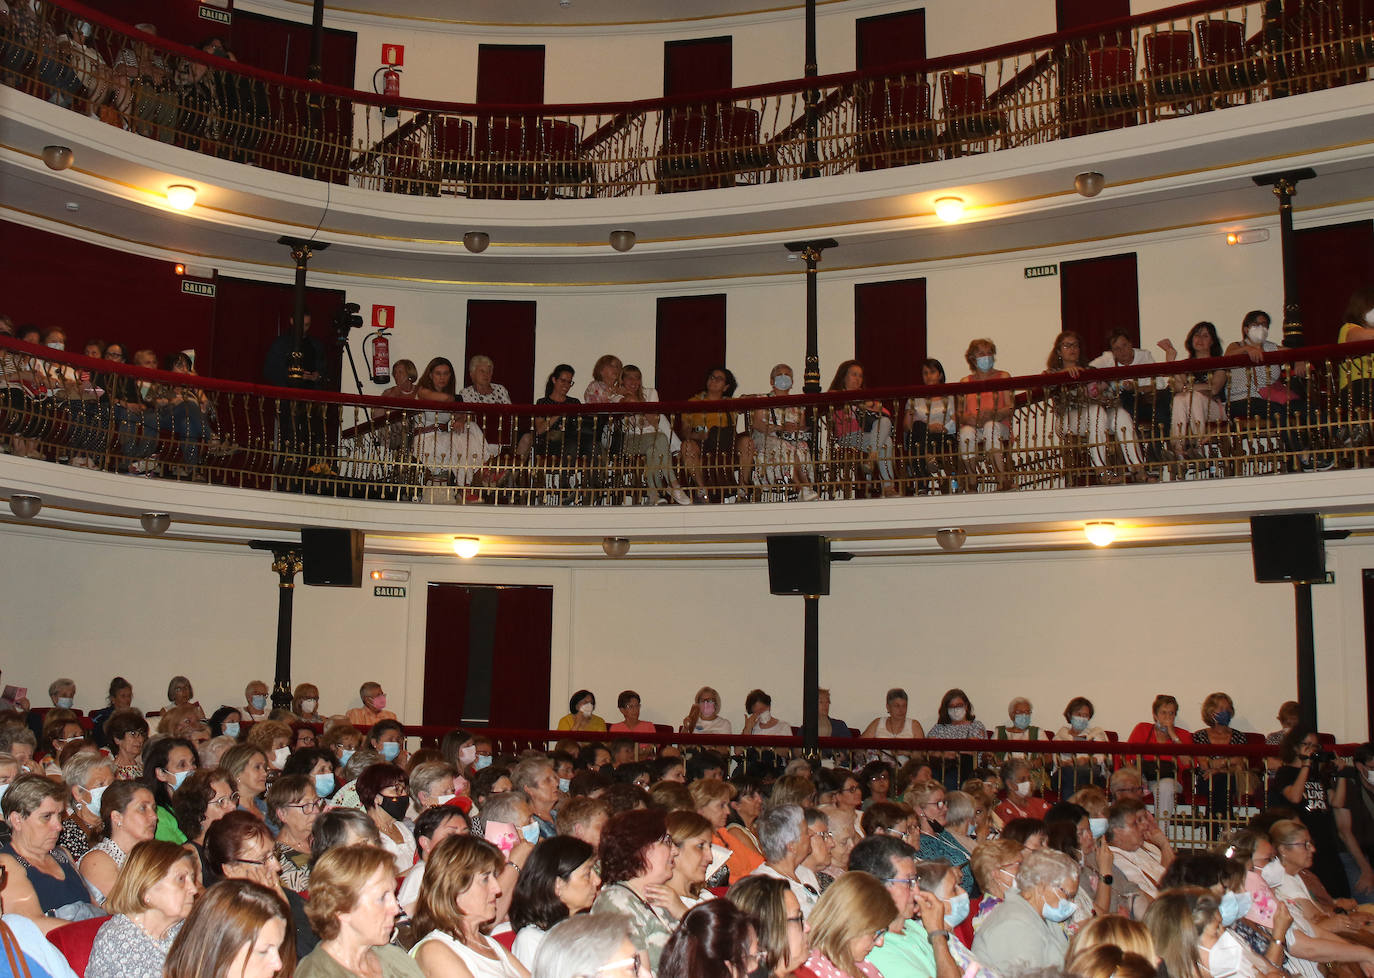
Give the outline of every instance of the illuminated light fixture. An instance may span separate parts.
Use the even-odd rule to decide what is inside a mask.
[[[48,145],[43,147],[41,154],[44,164],[54,171],[61,171],[70,167],[74,161],[74,152],[70,147],[59,145]]]
[[[477,254],[485,251],[490,243],[490,236],[487,232],[479,231],[468,231],[463,236],[463,242],[464,246],[469,252]]]
[[[609,243],[614,250],[622,253],[630,251],[636,244],[637,237],[635,231],[623,229],[610,231],[609,238]]]
[[[622,537],[608,537],[603,538],[602,545],[602,549],[607,556],[617,558],[625,556],[628,552],[630,548],[630,539]]]
[[[25,520],[34,518],[41,511],[42,501],[40,497],[26,494],[13,494],[9,499],[9,506],[14,515]]]
[[[936,540],[940,547],[947,552],[956,552],[962,548],[966,540],[967,535],[965,530],[961,528],[946,528],[936,531]]]
[[[1075,191],[1085,198],[1091,198],[1099,195],[1105,185],[1105,179],[1102,173],[1095,171],[1085,171],[1076,175],[1074,179]]]
[[[171,522],[169,514],[163,513],[150,513],[140,515],[140,522],[144,531],[151,535],[160,535],[166,532]]]
[[[182,263],[175,263],[173,269],[175,275],[182,276],[186,274],[186,266]]]
[[[1116,524],[1112,521],[1094,521],[1084,524],[1084,533],[1089,542],[1096,547],[1103,548],[1108,546],[1115,540],[1117,533]]]
[[[1232,246],[1259,243],[1269,240],[1270,234],[1269,230],[1265,228],[1256,228],[1227,233],[1226,237],[1227,245]]]
[[[934,203],[934,209],[937,217],[948,223],[953,223],[958,221],[963,217],[965,209],[965,203],[962,198],[951,196],[937,198]]]
[[[409,580],[410,572],[406,570],[388,569],[377,569],[370,572],[371,579],[375,581],[386,581],[405,582]]]
[[[184,184],[175,184],[169,186],[166,191],[166,196],[169,206],[182,211],[188,210],[195,205],[197,197],[197,191],[195,187]]]
[[[475,537],[454,537],[452,545],[456,555],[463,559],[470,559],[478,554],[481,548],[480,540]]]

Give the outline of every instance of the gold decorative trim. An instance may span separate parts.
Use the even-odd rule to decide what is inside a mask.
[[[464,27],[519,30],[649,26],[697,23],[705,21],[722,20],[803,10],[805,5],[800,1],[777,6],[713,14],[666,18],[637,20],[578,22],[513,22],[464,20],[379,12],[335,3],[325,3],[325,9],[336,14],[414,22],[418,24],[441,24]],[[308,8],[312,5],[304,0],[278,0],[280,2]],[[827,6],[845,2],[845,0],[817,0],[817,6]]]

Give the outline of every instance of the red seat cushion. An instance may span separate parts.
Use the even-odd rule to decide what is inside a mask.
[[[514,941],[517,935],[512,929],[502,933],[492,935],[493,939],[504,948],[509,951],[513,948]]]
[[[59,949],[77,975],[84,976],[89,960],[94,940],[99,929],[110,917],[106,916],[70,923],[55,929],[47,934],[50,942]]]

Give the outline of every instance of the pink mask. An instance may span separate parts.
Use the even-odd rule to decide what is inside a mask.
[[[716,712],[716,705],[712,702],[703,702],[700,706],[700,710],[699,711],[701,716],[708,719],[713,717]]]
[[[385,693],[372,698],[372,705],[374,710],[381,711],[386,707],[387,699]]]

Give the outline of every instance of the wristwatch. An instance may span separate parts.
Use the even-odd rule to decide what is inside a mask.
[[[1114,882],[1114,875],[1110,873],[1099,876],[1101,880],[1105,885],[1111,886]]]
[[[952,935],[950,931],[946,930],[938,930],[929,932],[927,935],[929,939],[940,938],[950,939]]]

